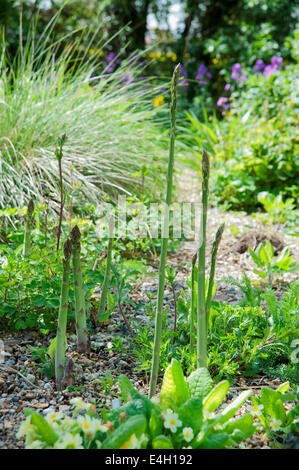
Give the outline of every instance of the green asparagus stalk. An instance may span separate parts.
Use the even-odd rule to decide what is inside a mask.
[[[218,229],[216,233],[215,239],[213,243],[212,250],[211,261],[211,265],[209,279],[208,291],[206,301],[206,307],[207,327],[207,331],[209,327],[209,317],[212,295],[215,271],[216,259],[216,258],[219,246],[222,236],[224,230],[225,224],[222,224]]]
[[[56,384],[57,390],[61,390],[62,386],[62,381],[64,376],[65,356],[66,326],[67,322],[68,300],[69,290],[70,262],[71,255],[72,251],[72,242],[68,238],[63,246],[64,257],[63,258],[63,275],[61,288],[61,292],[59,312],[57,333],[56,340],[55,363],[55,372]]]
[[[107,303],[108,287],[111,267],[112,253],[113,241],[112,237],[109,237],[108,242],[107,253],[106,264],[104,280],[102,290],[99,306],[98,315],[98,321],[100,321],[101,316],[104,316]]]
[[[175,68],[172,78],[171,85],[171,101],[170,114],[171,126],[170,141],[168,165],[167,183],[166,202],[164,212],[164,220],[162,237],[160,261],[159,274],[158,297],[155,321],[155,329],[153,353],[149,395],[151,397],[155,394],[159,368],[159,361],[161,341],[162,331],[162,325],[165,278],[165,270],[168,242],[168,236],[165,235],[168,231],[168,213],[171,202],[173,179],[174,153],[176,120],[177,91],[177,87],[180,71],[180,63]]]
[[[191,283],[191,304],[190,325],[190,352],[192,356],[194,350],[195,328],[195,298],[196,300],[195,291],[195,267],[197,258],[197,254],[196,252],[192,259]]]
[[[33,223],[33,219],[34,205],[33,199],[30,199],[27,210],[26,219],[25,231],[24,238],[23,254],[24,256],[28,256],[30,251],[31,239],[31,232]]]
[[[87,353],[88,347],[88,332],[86,326],[86,319],[85,298],[83,281],[81,267],[80,256],[81,250],[81,246],[80,242],[81,234],[79,229],[76,224],[70,232],[70,237],[72,244],[72,258],[74,281],[75,307],[76,322],[77,342],[77,347],[79,352]]]
[[[200,228],[200,241],[198,253],[197,294],[197,367],[206,367],[207,351],[207,329],[206,320],[205,297],[205,262],[206,240],[206,228],[207,218],[208,196],[209,174],[209,158],[207,152],[203,149],[202,158],[202,210]]]

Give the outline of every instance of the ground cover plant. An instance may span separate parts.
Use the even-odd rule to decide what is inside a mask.
[[[193,97],[191,79],[183,64],[170,57],[172,78],[146,77],[141,50],[124,58],[123,51],[95,56],[85,41],[68,44],[68,35],[52,42],[58,18],[54,17],[40,37],[31,28],[14,60],[3,35],[0,87],[3,124],[0,139],[1,176],[0,229],[0,407],[5,406],[0,421],[0,446],[34,449],[96,449],[100,450],[149,449],[298,448],[299,318],[298,250],[296,221],[297,207],[296,115],[293,79],[295,72],[294,38],[289,38],[289,65],[270,47],[253,65],[247,56],[243,64],[229,58],[224,63],[225,93],[217,97],[213,113],[206,89],[197,102]],[[195,81],[203,83],[214,78],[204,63],[198,69]],[[213,46],[217,34],[203,45]],[[110,42],[98,44],[105,52]],[[222,81],[216,78],[214,94]],[[143,57],[150,59],[150,49]]]

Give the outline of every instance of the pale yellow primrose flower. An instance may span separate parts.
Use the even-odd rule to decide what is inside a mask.
[[[63,416],[61,412],[55,412],[51,413],[47,413],[45,416],[46,421],[50,424],[54,423],[53,422],[53,421],[60,420],[62,417]]]
[[[140,441],[136,438],[135,434],[132,434],[128,440],[119,448],[122,449],[139,449],[140,447]]]
[[[164,415],[164,427],[171,430],[173,433],[177,431],[177,427],[178,428],[182,425],[182,421],[178,419],[178,414],[171,411],[172,410],[167,410],[166,414],[165,412]]]
[[[190,427],[187,427],[183,428],[183,433],[184,439],[186,442],[190,442],[194,437],[194,433],[192,428]]]
[[[83,445],[82,437],[78,434],[74,435],[70,433],[66,433],[54,444],[53,448],[56,449],[83,449]]]
[[[262,411],[264,408],[264,406],[262,405],[253,405],[253,406],[249,408],[249,412],[254,416],[261,416],[262,412]]]
[[[92,405],[83,401],[82,398],[78,397],[76,397],[70,400],[70,404],[74,405],[75,407],[79,409],[83,409],[88,410]]]
[[[45,447],[45,443],[42,442],[38,440],[35,440],[33,441],[26,446],[27,449],[44,449]]]
[[[32,424],[31,423],[31,416],[29,416],[25,419],[26,420],[22,422],[16,435],[17,439],[19,439],[25,435],[29,433],[34,432],[34,428]]]
[[[280,428],[282,423],[281,420],[278,420],[274,418],[273,417],[270,421],[270,428],[274,431],[278,431]]]

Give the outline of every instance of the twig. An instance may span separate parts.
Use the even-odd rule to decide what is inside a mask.
[[[15,369],[11,367],[7,366],[0,366],[0,370],[4,371],[8,371],[19,375],[27,382],[32,386],[35,388],[39,388],[28,379],[22,373]]]

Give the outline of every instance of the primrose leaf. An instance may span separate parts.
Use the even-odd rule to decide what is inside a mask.
[[[161,436],[158,436],[152,441],[153,449],[173,449],[173,446],[171,440],[167,437],[163,435],[159,435]]]
[[[171,398],[177,405],[181,405],[188,400],[190,394],[189,389],[184,376],[182,368],[180,364],[176,359],[172,359],[171,363],[167,368],[165,372],[162,384],[161,392],[160,397],[161,402],[167,398]]]
[[[202,367],[197,369],[193,372],[190,375],[187,379],[187,382],[189,386],[191,397],[199,397],[203,399],[210,391],[212,389],[213,383],[212,379],[207,368]]]
[[[219,422],[222,423],[226,422],[234,416],[236,412],[243,404],[252,394],[252,390],[248,390],[243,392],[238,396],[238,397],[221,412],[221,418]]]
[[[58,436],[57,435],[53,430],[52,428],[45,419],[44,417],[37,413],[31,410],[27,410],[26,414],[31,416],[31,423],[34,427],[41,440],[47,443],[48,445],[53,446],[56,441],[58,440]]]
[[[122,398],[124,401],[125,402],[129,401],[130,396],[131,398],[137,393],[138,393],[126,375],[122,374],[119,377],[118,381],[121,392]]]
[[[221,404],[227,393],[229,389],[229,383],[226,379],[217,384],[209,393],[206,397],[203,402],[203,409],[209,412],[212,412],[217,409],[220,404]]]
[[[202,425],[203,419],[203,408],[202,399],[199,397],[195,398],[191,398],[186,402],[182,406],[179,411],[179,416],[182,422],[184,427],[192,427],[192,428],[196,434],[199,431]]]
[[[275,419],[280,420],[284,424],[286,417],[286,412],[283,403],[281,399],[280,393],[267,387],[262,387],[261,393],[260,400],[264,407],[264,412],[268,415]]]
[[[107,437],[103,442],[100,449],[123,449],[127,448],[128,442],[133,434],[138,438],[144,433],[147,425],[146,418],[142,415],[136,415],[129,419],[124,423],[122,424],[109,435]]]

